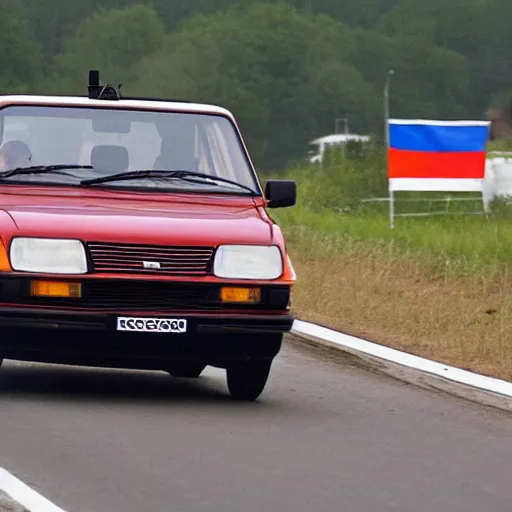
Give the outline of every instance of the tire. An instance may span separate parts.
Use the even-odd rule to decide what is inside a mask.
[[[181,362],[170,365],[165,369],[172,377],[179,378],[199,378],[202,372],[203,372],[207,365],[202,363],[190,362]]]
[[[249,360],[251,361],[240,363],[236,363],[226,369],[227,377],[227,383],[229,391],[232,397],[237,400],[248,401],[254,401],[260,396],[264,389],[269,376],[272,363],[272,360]]]

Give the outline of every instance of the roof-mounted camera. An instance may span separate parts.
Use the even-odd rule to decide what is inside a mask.
[[[89,99],[108,100],[120,100],[121,96],[120,91],[121,85],[116,86],[108,84],[101,84],[100,81],[99,70],[90,70],[89,74],[88,95]]]

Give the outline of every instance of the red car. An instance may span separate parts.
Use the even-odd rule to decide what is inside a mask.
[[[0,358],[63,364],[166,371],[175,377],[198,378],[207,365],[226,368],[228,389],[234,398],[255,401],[264,389],[272,363],[281,348],[283,334],[291,330],[290,295],[296,277],[280,230],[265,209],[294,206],[297,191],[294,181],[268,180],[263,191],[232,113],[220,107],[182,102],[122,97],[116,87],[100,84],[98,71],[90,71],[87,97],[0,96]]]

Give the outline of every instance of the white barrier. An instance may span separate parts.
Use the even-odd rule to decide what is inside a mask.
[[[491,199],[500,197],[504,198],[508,197],[512,199],[512,153],[490,153],[486,163],[486,177],[485,182],[486,194]]]

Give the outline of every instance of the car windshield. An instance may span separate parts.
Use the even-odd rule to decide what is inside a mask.
[[[191,171],[222,180],[183,180],[154,175],[118,181],[113,180],[100,184],[105,187],[161,190],[210,191],[246,194],[251,191],[259,193],[258,184],[238,134],[232,122],[222,115],[113,109],[52,106],[9,106],[0,111],[1,144],[0,149],[0,172],[24,167],[66,165],[78,168],[55,171],[11,174],[5,182],[71,185],[80,186],[81,182],[129,171],[144,170]]]

